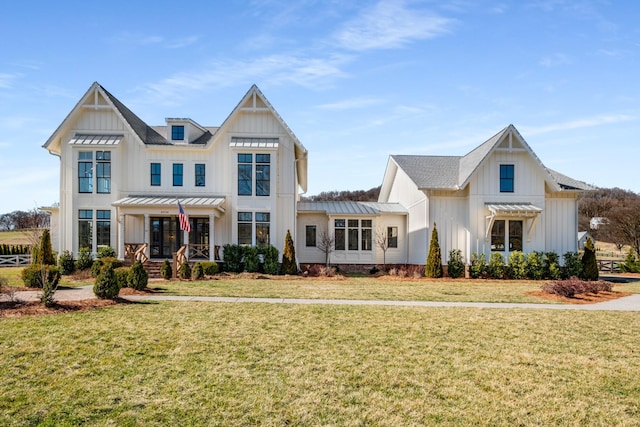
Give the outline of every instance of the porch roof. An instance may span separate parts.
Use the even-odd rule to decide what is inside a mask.
[[[76,134],[69,142],[70,145],[118,145],[124,136],[122,135],[98,135]]]
[[[357,201],[319,201],[315,202],[298,202],[298,212],[322,212],[328,215],[349,215],[372,216],[377,216],[383,214],[407,214],[407,210],[401,205],[396,203],[363,202]]]
[[[542,213],[543,209],[536,206],[530,203],[487,203],[486,206],[492,215],[503,215],[514,216],[529,217],[536,216]]]
[[[224,212],[224,208],[225,198],[220,196],[216,197],[187,197],[165,196],[139,196],[133,195],[118,200],[113,203],[113,206],[120,207],[175,207],[177,213],[177,206],[178,200],[185,209],[190,208],[214,208]]]

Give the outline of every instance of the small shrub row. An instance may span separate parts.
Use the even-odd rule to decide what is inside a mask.
[[[131,268],[122,266],[114,267],[115,263],[111,262],[104,263],[97,276],[93,289],[96,296],[102,299],[113,299],[117,297],[121,288],[125,287],[129,287],[136,290],[142,290],[146,288],[148,284],[148,274],[140,261],[136,261]],[[99,261],[107,260],[111,258],[104,258]]]
[[[270,245],[263,247],[244,246],[228,244],[224,246],[224,267],[225,271],[238,273],[245,272],[258,272],[275,275],[279,273],[280,267],[278,261],[279,252],[274,246]]]
[[[318,264],[311,264],[305,272],[307,276],[314,277],[332,277],[336,276],[337,272],[336,268],[322,265]]]
[[[2,244],[0,247],[0,255],[20,255],[29,254],[31,251],[31,247],[27,245],[16,245]]]
[[[574,277],[569,279],[550,282],[542,286],[542,290],[547,293],[567,297],[573,297],[578,294],[587,294],[589,293],[596,294],[600,292],[609,292],[613,289],[611,283],[603,281],[586,281]]]
[[[561,278],[580,277],[583,271],[582,262],[578,254],[574,252],[568,252],[563,255],[564,266],[559,266],[559,256],[553,252],[534,252],[527,254],[515,250],[509,254],[508,264],[501,253],[497,252],[492,253],[487,263],[485,253],[472,253],[469,268],[469,274],[471,278],[511,279],[517,280],[524,279],[537,280],[548,279],[555,280]]]
[[[411,265],[409,266],[396,268],[392,268],[388,271],[390,276],[404,278],[408,277],[419,278],[424,277],[424,267],[417,265]]]

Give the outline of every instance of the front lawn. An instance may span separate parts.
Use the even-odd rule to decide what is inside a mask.
[[[640,318],[636,313],[498,309],[317,306],[178,302],[154,304],[125,304],[103,310],[0,321],[0,425],[484,425],[636,425],[640,416],[640,337]]]
[[[0,267],[0,277],[7,279],[8,285],[15,287],[25,287],[21,277],[22,270],[26,267]],[[75,287],[89,285],[93,285],[94,281],[90,276],[88,279],[78,280],[73,276],[62,276],[60,281],[59,286],[70,287]]]
[[[528,295],[528,293],[539,291],[545,281],[531,281],[451,279],[395,279],[388,276],[378,277],[314,278],[292,277],[279,277],[251,279],[240,276],[220,277],[216,279],[203,281],[151,281],[148,286],[169,295],[243,297],[280,298],[341,299],[383,300],[492,302],[531,303],[558,303],[543,297]],[[640,292],[640,285],[619,285],[616,290],[630,293],[629,286],[635,286]]]

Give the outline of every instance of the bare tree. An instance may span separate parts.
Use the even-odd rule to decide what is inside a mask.
[[[387,232],[382,229],[376,229],[376,245],[382,250],[383,254],[383,270],[387,271],[386,270],[386,252],[389,247],[389,241]]]
[[[324,229],[320,234],[318,239],[317,246],[325,255],[325,264],[328,268],[329,264],[330,255],[335,249],[335,236],[329,233]]]
[[[640,254],[640,198],[627,201],[624,206],[618,207],[610,212],[608,228],[610,228],[611,234],[617,237],[618,242],[623,242],[629,245],[635,250],[636,254]]]

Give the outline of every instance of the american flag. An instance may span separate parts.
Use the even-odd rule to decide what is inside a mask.
[[[180,230],[184,231],[191,232],[191,228],[188,217],[184,211],[179,201],[178,201]]]

